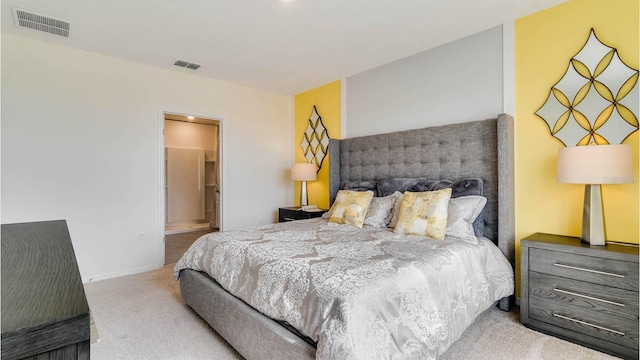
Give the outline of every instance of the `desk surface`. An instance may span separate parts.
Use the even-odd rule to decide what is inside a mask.
[[[73,343],[89,339],[89,309],[67,226],[65,221],[53,221],[2,225],[1,253],[2,255],[1,292],[2,358],[11,353],[19,353],[22,358],[26,353],[21,349],[22,339],[28,338],[34,351],[49,351],[56,345]],[[38,340],[44,341],[41,347],[37,345]],[[41,339],[46,332],[46,339]]]

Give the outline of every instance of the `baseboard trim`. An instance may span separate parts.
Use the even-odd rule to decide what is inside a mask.
[[[150,265],[148,266],[142,267],[104,274],[100,274],[92,277],[87,281],[83,280],[84,285],[85,284],[105,280],[125,276],[132,275],[140,273],[159,269],[163,267],[162,265]]]
[[[209,230],[213,231],[213,230],[209,225],[208,223],[201,226],[195,226],[187,228],[169,230],[165,230],[165,235],[172,235],[184,233],[195,232],[205,230]]]

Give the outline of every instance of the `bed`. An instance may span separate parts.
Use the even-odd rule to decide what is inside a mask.
[[[503,310],[508,310],[513,302],[514,227],[513,198],[513,118],[503,114],[492,119],[332,141],[330,145],[330,197],[332,204],[344,189],[367,191],[373,188],[381,198],[393,193],[399,183],[406,188],[417,181],[433,190],[448,188],[452,199],[470,191],[480,191],[487,202],[472,227],[478,241],[435,240],[413,235],[399,236],[389,229],[334,224],[324,219],[315,219],[226,232],[199,239],[177,264],[175,268],[184,300],[246,359],[434,358],[443,353],[482,312],[495,303]],[[488,254],[481,261],[488,270],[479,270],[470,252]],[[422,261],[422,248],[430,250],[434,259],[448,259],[432,262]],[[354,252],[353,239],[357,239],[359,248]],[[402,305],[400,309],[388,305],[396,302]],[[462,285],[453,285],[456,278]],[[204,255],[209,249],[213,255]]]

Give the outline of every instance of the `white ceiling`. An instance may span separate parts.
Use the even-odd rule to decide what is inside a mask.
[[[262,0],[1,0],[2,31],[138,62],[285,94],[295,94],[387,63],[513,20],[567,0]],[[69,39],[15,26],[11,6],[72,22],[71,35]],[[197,72],[172,65],[178,58],[203,65]]]

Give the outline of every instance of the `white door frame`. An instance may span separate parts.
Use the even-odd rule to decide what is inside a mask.
[[[158,218],[159,222],[158,231],[158,254],[157,259],[159,267],[164,266],[165,260],[165,214],[166,210],[165,189],[165,145],[164,136],[165,114],[172,114],[186,116],[193,116],[198,118],[214,120],[219,122],[218,141],[220,180],[219,188],[220,194],[220,226],[219,230],[222,231],[225,223],[226,213],[226,208],[224,199],[226,176],[226,148],[224,139],[226,138],[226,128],[224,125],[224,117],[208,113],[200,110],[176,109],[165,107],[160,107],[158,117],[158,130],[159,146],[158,153],[159,157],[158,188]]]

